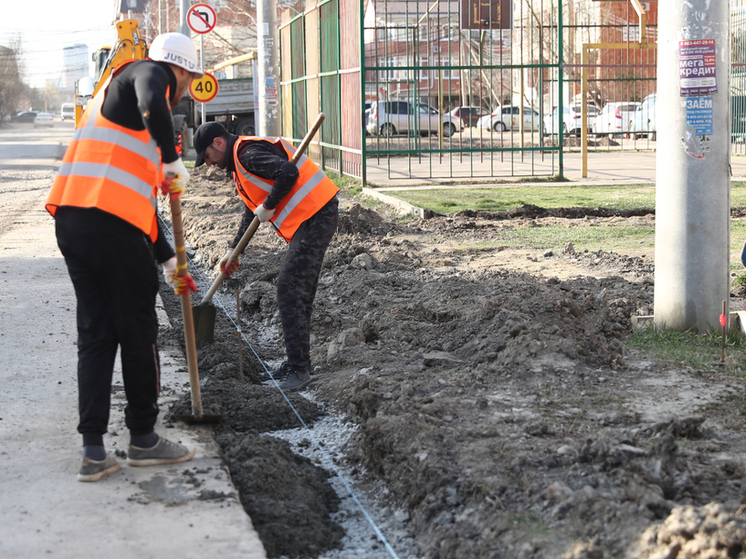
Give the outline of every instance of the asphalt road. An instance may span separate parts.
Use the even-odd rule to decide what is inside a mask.
[[[75,477],[80,464],[81,439],[76,430],[77,414],[75,296],[55,239],[53,219],[44,209],[44,201],[65,148],[73,133],[73,124],[56,122],[53,129],[34,129],[30,124],[0,128],[0,354],[0,496],[0,558],[71,558],[104,556],[126,559],[211,557],[253,559],[266,558],[264,549],[239,501],[207,426],[156,427],[161,434],[198,449],[196,459],[184,464],[131,469],[122,461],[122,470],[95,483],[79,483]],[[126,450],[128,436],[123,421],[123,396],[121,374],[115,372],[110,432],[105,439],[110,450]],[[189,390],[186,365],[179,355],[162,355],[164,402]],[[161,327],[170,327],[164,312]]]

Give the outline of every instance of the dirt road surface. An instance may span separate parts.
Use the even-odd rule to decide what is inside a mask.
[[[274,285],[284,253],[283,242],[266,227],[261,226],[242,258],[240,270],[224,284],[216,299],[229,313],[218,312],[215,342],[198,347],[204,399],[227,416],[213,434],[233,483],[269,557],[349,557],[561,559],[736,558],[746,546],[746,519],[740,510],[745,482],[744,380],[714,365],[698,370],[666,365],[629,349],[632,316],[651,314],[654,280],[652,249],[620,253],[569,247],[561,253],[510,248],[500,243],[516,228],[563,224],[567,227],[651,226],[654,216],[550,215],[534,207],[510,216],[472,214],[402,222],[386,212],[364,209],[356,198],[343,195],[339,230],[327,254],[314,307],[312,357],[316,370],[310,389],[285,397],[272,385],[260,384],[260,374],[284,358]],[[196,170],[182,204],[192,272],[204,293],[240,219],[242,204],[221,171]],[[397,529],[378,517],[391,551],[374,535],[353,549],[346,546],[344,498],[330,471],[335,469],[399,523]],[[167,353],[184,351],[177,298],[165,288],[161,292],[170,327],[161,331],[161,346]],[[64,474],[71,479],[77,459],[68,442],[55,453],[69,462]],[[330,418],[352,432],[341,448],[328,427]],[[241,353],[234,322],[237,290],[239,294],[243,339]],[[72,359],[57,390],[74,393]],[[111,507],[123,506],[124,493],[106,496]],[[40,407],[20,392],[23,412]],[[189,402],[184,391],[171,410],[182,410]],[[742,297],[734,292],[730,310],[742,310]],[[319,448],[329,449],[331,468],[319,456]]]

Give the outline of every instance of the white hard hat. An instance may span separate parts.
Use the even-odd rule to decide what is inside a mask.
[[[198,74],[200,78],[204,73],[199,65],[196,47],[191,39],[185,35],[177,32],[169,32],[157,36],[153,41],[149,50],[149,59],[170,63],[183,68],[193,73]]]

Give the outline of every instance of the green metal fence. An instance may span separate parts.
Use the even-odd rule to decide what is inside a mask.
[[[635,150],[656,148],[655,119],[646,102],[656,91],[658,1],[642,2],[644,13],[637,13],[630,1],[600,2],[589,0],[406,0],[330,0],[306,2],[302,12],[288,10],[281,23],[283,134],[298,141],[321,110],[327,117],[319,138],[309,151],[327,168],[371,181],[399,179],[463,179],[563,175],[563,154],[568,150]],[[746,0],[731,0],[732,57],[732,139],[735,153],[746,152]],[[585,127],[579,116],[585,106]]]
[[[562,16],[561,0],[516,2],[494,0],[490,2],[422,1],[398,2],[385,0],[368,2],[361,32],[365,42],[362,63],[365,98],[370,107],[363,150],[366,165],[364,178],[375,182],[376,178],[462,178],[557,174],[562,165],[558,139],[553,140],[545,117],[560,101],[562,52],[559,48]]]
[[[733,154],[746,154],[746,0],[734,0],[731,5],[731,35],[732,39],[731,50],[731,141]]]

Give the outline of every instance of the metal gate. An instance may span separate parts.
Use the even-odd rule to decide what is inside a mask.
[[[561,154],[557,143],[543,141],[548,132],[545,115],[560,103],[561,23],[561,0],[515,1],[508,0],[472,1],[404,1],[374,0],[367,3],[362,31],[364,48],[363,56],[364,94],[368,110],[364,148],[366,179],[384,170],[386,178],[455,178],[554,175],[559,172]]]

